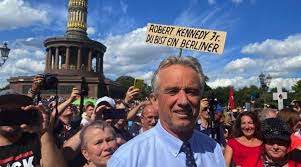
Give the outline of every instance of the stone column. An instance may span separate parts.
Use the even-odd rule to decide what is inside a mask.
[[[54,64],[56,70],[57,69],[59,68],[59,49],[60,48],[56,47],[55,56],[55,66]]]
[[[53,62],[52,57],[52,49],[50,48],[48,48],[48,53],[47,51],[48,55],[48,70],[51,70],[53,68],[52,65],[52,60]]]
[[[48,48],[47,56],[48,60],[47,65],[47,70],[48,70],[52,69],[52,63],[51,65],[52,59],[52,53],[51,48]]]
[[[94,49],[90,48],[88,56],[88,68],[87,66],[89,73],[91,71],[92,67],[92,58],[93,50]]]
[[[103,53],[98,53],[100,54],[99,58],[100,56],[99,61],[99,69],[100,67],[99,71],[102,76],[103,74]]]
[[[100,56],[98,52],[97,51],[96,64],[96,72],[99,72],[99,67],[100,63],[99,65]]]
[[[66,54],[66,59],[65,63],[66,69],[69,69],[70,65],[70,47],[66,47],[66,52],[65,56]]]
[[[45,70],[46,72],[49,68],[49,49],[46,49],[46,53],[45,58],[46,62],[45,60]]]
[[[82,62],[81,64],[81,49],[79,46],[78,50],[77,59],[77,69],[80,70]]]

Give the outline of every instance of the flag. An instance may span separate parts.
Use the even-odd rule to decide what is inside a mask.
[[[228,102],[228,108],[231,110],[235,109],[234,98],[234,90],[232,86],[230,88]]]

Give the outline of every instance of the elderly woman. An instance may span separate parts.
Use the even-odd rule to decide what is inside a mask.
[[[290,159],[290,155],[288,154],[290,143],[290,138],[291,132],[287,124],[280,119],[278,118],[269,118],[265,120],[264,119],[262,129],[263,141],[264,147],[261,155],[256,164],[257,167],[301,167],[301,164],[294,161]]]
[[[105,167],[107,163],[107,162],[118,147],[116,136],[116,134],[113,128],[104,121],[96,121],[83,128],[80,135],[81,145],[81,152],[87,161],[87,163],[84,167]]]

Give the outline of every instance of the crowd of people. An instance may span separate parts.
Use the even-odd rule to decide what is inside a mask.
[[[79,106],[74,105],[74,101],[80,98],[81,91],[74,87],[68,99],[50,97],[34,103],[34,98],[39,92],[42,78],[35,77],[32,87],[27,95],[21,95],[10,90],[2,91],[0,95],[0,167],[42,166],[57,167],[71,166],[78,167],[100,167],[104,166],[115,167],[159,167],[163,166],[170,167],[182,166],[193,167],[222,167],[226,166],[255,167],[301,167],[301,113],[300,108],[286,108],[280,111],[270,108],[266,108],[254,111],[242,111],[234,113],[225,109],[211,106],[209,99],[203,96],[205,76],[198,60],[192,57],[176,57],[172,56],[163,60],[153,75],[152,84],[153,92],[143,101],[134,100],[141,91],[131,86],[126,93],[124,99],[116,99],[106,96],[96,99],[95,103],[85,101],[83,111],[80,111]]]

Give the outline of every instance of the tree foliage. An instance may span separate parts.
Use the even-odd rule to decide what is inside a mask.
[[[133,86],[135,80],[136,79],[130,76],[122,76],[118,77],[115,81],[119,83],[120,83],[121,86],[126,90],[131,86]],[[137,96],[137,100],[138,99],[142,100],[146,98],[144,97],[148,97],[151,92],[151,90],[152,90],[150,86],[149,86],[145,83],[143,83],[143,87],[141,93]]]
[[[294,92],[292,96],[293,96],[293,99],[297,100],[301,100],[301,80],[299,80],[293,87],[292,85],[292,89]]]

